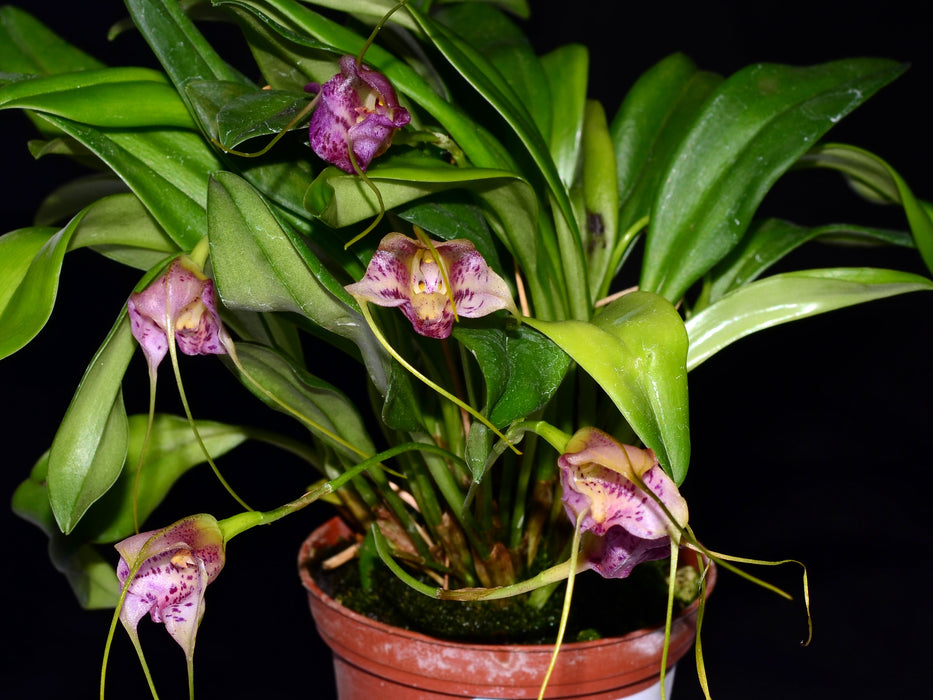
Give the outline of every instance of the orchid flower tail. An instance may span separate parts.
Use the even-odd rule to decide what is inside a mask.
[[[661,700],[666,700],[666,689],[665,684],[673,619],[673,613],[680,544],[679,546],[679,538],[671,537],[670,544],[671,551],[668,587],[668,595],[666,607],[664,635],[660,671],[660,678]]]
[[[706,587],[705,570],[703,575],[700,579],[699,586],[700,586],[696,621],[695,644],[695,660],[698,679],[706,700],[712,700],[709,688],[709,684],[705,666],[705,662],[702,649],[702,639],[701,635],[702,625],[704,618],[707,592]]]
[[[359,52],[356,58],[356,62],[358,66],[362,65],[363,59],[366,52],[373,42],[378,34],[393,14],[407,4],[409,0],[401,0],[386,12],[374,28]]]
[[[568,574],[564,600],[556,639],[553,652],[538,695],[538,700],[543,700],[548,684],[556,664],[558,656],[567,627],[574,586],[577,563],[579,556],[582,531],[581,525],[588,510],[584,509],[579,515],[575,523],[570,559],[570,566]]]
[[[242,499],[224,478],[205,445],[192,415],[183,384],[178,363],[177,351],[173,336],[168,337],[168,349],[180,397],[185,414],[196,440],[209,465],[222,486],[241,507],[248,511],[254,510]]]
[[[118,622],[131,585],[144,560],[140,559],[132,563],[129,575],[121,587],[120,593],[108,631],[102,662],[99,686],[99,700],[105,700],[106,680],[106,674],[110,653]],[[138,657],[152,696],[154,700],[158,700],[158,694],[156,689],[135,629],[127,629],[130,638]]]
[[[133,514],[134,532],[138,534],[140,530],[138,502],[139,489],[142,469],[146,453],[147,453],[154,421],[156,390],[157,383],[156,378],[156,367],[150,367],[150,377],[149,388],[150,392],[148,412],[146,431],[144,437],[135,473],[132,504]]]
[[[354,244],[363,238],[376,228],[383,218],[386,212],[383,196],[378,188],[360,167],[354,154],[352,142],[348,141],[347,145],[349,160],[355,172],[362,180],[374,193],[377,199],[379,206],[379,212],[373,221],[360,233],[355,236],[345,244],[344,249],[347,250]]]

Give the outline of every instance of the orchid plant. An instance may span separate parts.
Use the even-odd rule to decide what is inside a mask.
[[[135,629],[148,613],[185,651],[193,696],[193,646],[209,592],[238,534],[327,499],[361,535],[353,556],[367,566],[384,563],[400,580],[433,597],[475,600],[517,595],[521,605],[541,606],[565,578],[569,611],[575,574],[624,578],[644,562],[670,557],[671,601],[681,546],[768,586],[701,544],[688,525],[688,505],[679,492],[690,465],[688,373],[726,346],[764,328],[874,299],[933,288],[929,276],[870,267],[771,272],[790,252],[814,239],[912,248],[933,271],[932,210],[883,159],[858,147],[821,140],[833,125],[902,73],[905,66],[886,59],[847,59],[804,68],[759,63],[726,77],[700,70],[681,53],[662,58],[612,106],[587,99],[587,49],[573,44],[540,56],[519,27],[530,10],[526,1],[322,0],[125,0],[130,18],[112,31],[139,30],[163,68],[106,67],[14,6],[0,9],[0,108],[22,110],[37,127],[34,156],[63,155],[88,165],[93,173],[51,195],[31,226],[0,236],[0,357],[22,350],[49,320],[66,252],[86,246],[140,274],[138,286],[101,310],[115,317],[50,445],[14,496],[14,510],[69,546],[53,550],[85,607],[113,607],[146,665]],[[903,232],[845,223],[811,227],[755,215],[766,192],[792,167],[837,171],[865,198],[903,208]],[[259,400],[307,430],[305,439],[208,421],[203,396],[189,409],[182,376],[195,362],[225,362],[246,403]],[[308,463],[308,489],[271,511],[255,508],[245,479],[223,474],[223,455],[250,438]],[[178,523],[149,523],[149,517],[185,471],[207,462],[231,496],[229,514],[194,514]],[[150,367],[149,415],[127,417],[121,385],[137,347]],[[201,19],[234,22],[241,30],[252,60],[235,66],[202,35]],[[159,413],[160,367],[168,359],[186,415]],[[354,395],[343,379],[366,376],[368,395]]]

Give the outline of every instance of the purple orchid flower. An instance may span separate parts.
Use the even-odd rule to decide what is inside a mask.
[[[152,375],[168,351],[168,332],[172,332],[179,350],[187,355],[227,353],[226,345],[231,341],[221,323],[215,300],[213,282],[202,273],[195,263],[183,256],[172,262],[168,269],[142,292],[132,294],[127,303],[132,333],[142,347]]]
[[[347,286],[346,290],[359,299],[386,307],[398,307],[413,325],[416,333],[440,340],[449,336],[456,316],[481,317],[502,309],[518,314],[506,282],[492,270],[470,241],[456,240],[433,243],[433,249],[421,242],[398,233],[389,233],[380,243],[361,281]],[[447,290],[441,265],[445,267],[451,290]]]
[[[394,88],[385,76],[357,62],[353,56],[344,56],[339,60],[340,72],[321,86],[318,106],[312,116],[309,127],[310,144],[315,153],[324,160],[349,173],[356,172],[350,157],[350,149],[360,170],[365,171],[373,159],[386,151],[396,130],[408,124],[410,120],[409,112],[399,105]],[[312,84],[305,88],[313,92],[318,85]]]
[[[589,566],[605,578],[626,578],[639,563],[669,556],[671,536],[679,532],[689,519],[687,505],[673,481],[661,468],[653,451],[621,444],[607,434],[595,428],[583,428],[575,434],[558,460],[563,490],[562,499],[569,518],[575,523],[582,512],[581,530],[593,535],[584,547]],[[641,484],[655,494],[671,516],[664,512],[656,500],[644,491]]]
[[[187,517],[163,529],[140,533],[130,537],[115,545],[121,557],[117,569],[118,579],[123,587],[137,563],[141,562],[129,586],[120,614],[121,621],[132,637],[136,638],[138,621],[148,613],[154,622],[165,624],[166,629],[184,650],[187,658],[192,658],[197,629],[204,612],[204,595],[206,586],[216,578],[224,564],[225,556],[223,535],[217,521],[210,515],[202,514]]]

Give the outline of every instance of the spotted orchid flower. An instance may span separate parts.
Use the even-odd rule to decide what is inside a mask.
[[[354,56],[344,56],[339,60],[340,72],[320,87],[319,103],[312,116],[309,127],[310,144],[315,153],[324,160],[349,173],[356,172],[350,157],[350,149],[360,170],[365,171],[373,159],[386,151],[396,130],[408,124],[410,120],[409,112],[399,105],[394,88],[385,76],[357,62]],[[312,83],[305,89],[316,92],[318,86]]]
[[[206,354],[226,354],[229,337],[221,323],[215,300],[213,281],[205,276],[195,263],[184,256],[173,261],[167,270],[142,292],[132,294],[127,303],[132,332],[142,348],[152,375],[168,350],[168,333],[172,332],[179,351],[189,355]]]
[[[563,491],[562,499],[568,516],[575,522],[582,513],[581,530],[591,535],[584,551],[589,567],[606,578],[626,578],[639,563],[663,558],[669,555],[672,532],[676,535],[688,520],[687,504],[671,478],[662,470],[652,450],[623,445],[607,434],[594,428],[583,428],[575,434],[558,460]],[[675,523],[642,487],[639,481],[663,503]]]
[[[426,244],[398,233],[389,233],[380,243],[361,281],[345,287],[355,297],[385,307],[398,307],[412,324],[417,334],[442,340],[450,335],[456,315],[471,318],[481,317],[502,309],[518,314],[505,281],[492,270],[470,241],[460,240],[433,243],[433,250]],[[448,292],[441,265],[445,266],[450,288]]]
[[[120,613],[120,621],[135,640],[138,622],[148,613],[154,622],[165,624],[166,629],[182,648],[188,659],[192,657],[197,629],[204,612],[204,595],[207,585],[214,581],[224,565],[225,556],[223,535],[217,521],[210,515],[201,514],[187,517],[163,529],[140,533],[122,541],[115,546],[121,557],[116,571],[121,586],[125,585],[135,566],[139,564],[130,584]]]

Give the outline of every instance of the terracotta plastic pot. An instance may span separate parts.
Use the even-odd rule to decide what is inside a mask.
[[[318,631],[332,651],[339,700],[424,700],[432,698],[465,698],[489,699],[536,698],[552,653],[551,645],[486,645],[446,641],[384,624],[351,611],[325,594],[313,580],[308,565],[320,551],[352,535],[340,518],[334,518],[315,530],[303,544],[299,556],[300,578],[308,591],[310,606]],[[563,644],[545,697],[600,700],[660,698],[660,664],[664,636],[662,628],[640,630],[617,638]],[[696,602],[674,620],[669,650],[668,697],[673,679],[673,666],[694,643]],[[708,573],[708,590],[715,582],[715,569]]]

